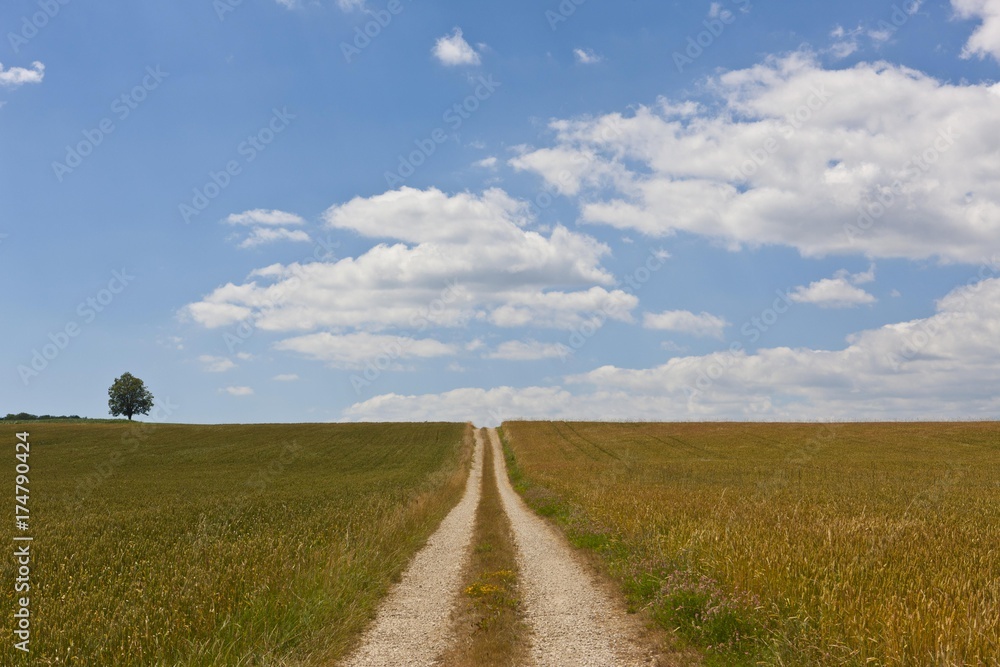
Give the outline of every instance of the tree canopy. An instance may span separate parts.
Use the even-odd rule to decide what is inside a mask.
[[[130,421],[135,414],[148,414],[153,406],[153,396],[147,389],[142,380],[127,372],[117,379],[109,389],[109,409],[112,416],[125,415]]]

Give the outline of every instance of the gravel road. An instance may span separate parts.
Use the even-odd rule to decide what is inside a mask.
[[[494,447],[496,479],[504,507],[511,521],[517,548],[523,609],[532,634],[528,637],[532,667],[635,667],[657,665],[656,655],[644,647],[639,623],[595,581],[594,575],[580,562],[562,535],[527,507],[509,483],[497,432],[490,428],[488,446]],[[382,606],[372,627],[364,635],[360,648],[343,663],[344,667],[435,666],[453,638],[452,614],[460,594],[463,569],[468,559],[480,491],[484,445],[477,430],[472,470],[463,497],[416,557]]]
[[[414,558],[398,584],[394,586],[379,612],[373,625],[364,635],[359,649],[342,663],[345,667],[432,666],[448,646],[452,630],[451,615],[461,587],[461,578],[468,555],[473,532],[476,509],[479,503],[482,471],[483,445],[477,433],[471,471],[463,496]]]
[[[527,622],[532,629],[531,653],[535,667],[627,667],[656,664],[656,657],[643,649],[636,620],[627,618],[623,605],[619,604],[595,582],[590,572],[580,563],[563,536],[526,506],[510,485],[497,432],[490,428],[490,438],[498,464],[495,469],[501,497],[511,522],[519,554],[520,579]]]

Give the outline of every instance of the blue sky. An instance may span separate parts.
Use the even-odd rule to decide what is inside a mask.
[[[0,258],[6,268],[0,411],[106,416],[106,387],[125,370],[145,379],[169,421],[212,422],[468,419],[485,424],[509,418],[708,419],[854,419],[997,418],[1000,411],[1000,131],[1000,1],[806,3],[586,1],[478,3],[359,0],[88,3],[8,1],[0,11]]]

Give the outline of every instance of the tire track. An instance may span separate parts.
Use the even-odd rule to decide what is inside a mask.
[[[526,619],[533,631],[530,651],[535,667],[627,667],[656,664],[656,656],[645,652],[635,623],[627,621],[624,609],[599,587],[580,563],[562,535],[528,508],[510,485],[496,429],[488,429],[497,464],[495,471],[498,488],[513,529],[518,551]]]
[[[452,637],[451,615],[457,601],[462,581],[461,577],[470,549],[476,512],[480,499],[483,445],[477,436],[471,470],[462,499],[449,513],[410,564],[399,583],[395,585],[382,605],[373,624],[363,635],[360,647],[341,664],[345,667],[377,667],[400,666],[423,667],[437,664],[440,656],[449,647]]]

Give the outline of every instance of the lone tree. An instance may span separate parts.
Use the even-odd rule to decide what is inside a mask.
[[[153,396],[146,388],[142,380],[127,372],[117,379],[109,389],[109,409],[112,416],[126,415],[130,421],[134,414],[148,414],[153,406]]]

